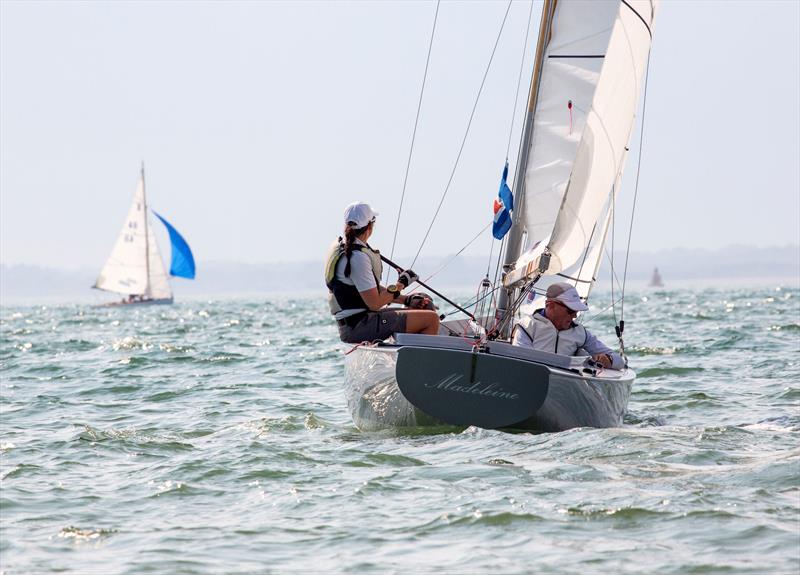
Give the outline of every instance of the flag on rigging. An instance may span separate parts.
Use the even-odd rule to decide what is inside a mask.
[[[513,210],[513,196],[511,191],[507,184],[508,166],[508,162],[506,162],[501,179],[498,196],[494,201],[494,219],[492,232],[495,239],[502,239],[512,225],[511,211]]]

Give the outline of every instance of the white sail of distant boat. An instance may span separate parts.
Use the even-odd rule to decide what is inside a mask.
[[[530,312],[530,306],[542,307],[542,296],[548,285],[559,280],[571,283],[585,301],[595,283],[627,155],[642,83],[647,67],[657,0],[545,0],[514,186],[513,224],[506,243],[505,272],[495,317],[477,318],[481,325],[463,320],[443,322],[440,335],[396,334],[394,343],[362,343],[347,354],[345,376],[348,404],[355,422],[361,429],[439,423],[485,427],[556,431],[581,426],[606,427],[621,425],[635,375],[632,369],[593,369],[584,359],[511,346],[506,329],[514,318]]]
[[[654,270],[650,280],[649,287],[662,287],[664,286],[662,277],[657,267]]]
[[[172,303],[173,295],[152,226],[148,214],[148,207],[145,190],[144,166],[142,166],[140,178],[127,216],[109,257],[103,267],[93,287],[99,289],[124,295],[123,303]],[[168,229],[172,246],[172,258],[171,275],[193,279],[195,275],[194,258],[188,245],[173,227],[157,213],[156,215]]]

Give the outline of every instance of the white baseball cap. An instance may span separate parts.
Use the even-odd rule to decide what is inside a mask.
[[[547,300],[552,300],[561,302],[572,311],[584,311],[588,310],[588,306],[582,301],[575,287],[565,282],[558,282],[549,286],[546,292],[546,296]]]
[[[346,207],[344,214],[344,221],[346,226],[351,223],[355,223],[356,228],[359,229],[365,227],[371,222],[375,220],[375,217],[379,215],[376,211],[375,213],[368,204],[361,202],[356,202]]]

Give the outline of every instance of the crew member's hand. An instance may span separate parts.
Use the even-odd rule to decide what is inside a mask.
[[[607,354],[596,354],[591,358],[597,363],[598,363],[605,368],[611,368],[612,362],[610,356]]]
[[[407,308],[414,309],[434,309],[431,305],[432,301],[429,297],[419,294],[413,294],[406,297],[405,304]]]
[[[419,279],[419,276],[412,271],[413,270],[408,269],[399,274],[397,282],[398,283],[403,285],[403,289],[407,287]]]

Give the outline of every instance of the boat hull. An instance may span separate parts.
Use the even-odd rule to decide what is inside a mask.
[[[578,427],[616,427],[621,425],[635,376],[632,370],[581,371],[554,367],[528,360],[460,349],[437,349],[422,346],[359,346],[347,356],[345,374],[348,405],[356,425],[363,430],[434,425],[450,425],[552,432]]]
[[[174,302],[173,298],[164,298],[160,299],[155,299],[132,301],[120,301],[103,304],[97,307],[136,307],[154,305],[166,305],[173,304]]]

